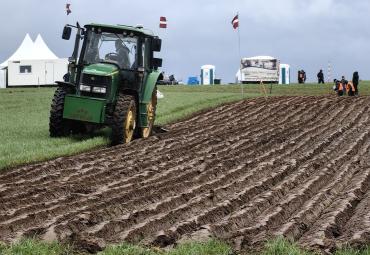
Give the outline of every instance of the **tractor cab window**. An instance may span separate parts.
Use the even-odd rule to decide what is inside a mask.
[[[121,34],[109,33],[104,32],[100,33],[89,31],[87,38],[87,42],[85,54],[84,59],[84,64],[91,64],[105,62],[113,62],[119,66],[124,69],[132,69],[136,66],[137,50],[137,38],[135,37],[125,36]]]

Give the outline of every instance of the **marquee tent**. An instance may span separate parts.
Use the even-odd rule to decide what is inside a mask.
[[[58,80],[62,80],[63,76],[67,71],[67,67],[68,63],[67,59],[59,58],[51,51],[42,38],[40,34],[39,34],[34,42],[32,40],[28,34],[27,34],[18,49],[5,61],[0,66],[2,72],[6,71],[7,81],[7,86],[29,86],[52,85]],[[1,79],[0,82],[0,88],[5,86],[1,86]]]

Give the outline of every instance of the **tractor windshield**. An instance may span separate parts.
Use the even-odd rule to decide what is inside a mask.
[[[89,31],[87,35],[87,42],[84,58],[84,64],[91,64],[105,62],[113,62],[117,64],[124,69],[132,69],[136,67],[137,38],[135,37],[125,36],[121,34],[107,33],[106,32],[98,33],[93,31]]]

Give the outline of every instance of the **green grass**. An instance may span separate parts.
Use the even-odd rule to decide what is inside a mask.
[[[205,243],[194,242],[181,244],[173,249],[167,250],[167,251],[159,249],[153,248],[146,248],[138,246],[124,244],[116,246],[110,246],[102,252],[98,253],[98,255],[160,255],[214,255],[228,255],[232,254],[232,250],[229,246],[222,242],[215,240],[211,240]]]
[[[51,139],[48,134],[48,122],[51,99],[53,95],[54,89],[47,88],[45,89],[36,89],[31,88],[27,89],[10,89],[0,90],[0,151],[0,168],[34,161],[38,161],[56,157],[60,155],[70,155],[85,150],[105,144],[107,140],[105,137],[97,137],[90,139],[83,140],[75,138],[65,138]]]
[[[266,243],[264,251],[260,254],[265,255],[311,255],[315,254],[301,249],[298,245],[287,240],[283,238],[277,238],[274,240],[272,240]]]
[[[95,137],[82,138],[78,137],[58,138],[50,139],[48,131],[48,121],[51,101],[55,88],[19,88],[15,89],[0,89],[0,169],[11,167],[22,164],[54,158],[59,156],[76,154],[80,152],[108,145],[108,132],[100,132]],[[159,90],[166,96],[159,100],[156,123],[162,125],[184,118],[200,110],[216,106],[223,103],[239,100],[243,98],[261,96],[261,85],[218,85],[216,86],[159,86]],[[331,84],[325,85],[307,84],[305,85],[273,85],[272,93],[267,96],[295,95],[327,95],[332,93]],[[364,95],[370,95],[370,82],[363,82],[360,86],[360,93]],[[269,93],[270,86],[266,85],[267,92]],[[242,86],[244,91],[241,95]]]
[[[295,243],[283,238],[279,237],[266,243],[265,248],[261,253],[263,255],[318,255],[319,253],[309,251],[302,249]],[[338,250],[333,254],[336,255],[370,255],[370,247],[369,247],[362,249],[357,249],[349,247],[345,248],[343,248]]]
[[[0,254],[3,255],[70,255],[75,254],[70,247],[60,244],[56,242],[48,243],[32,239],[24,239],[16,243],[9,246],[1,245],[0,243]]]
[[[370,255],[370,247],[369,247],[362,249],[358,249],[347,247],[349,248],[344,248],[336,252],[335,255]]]
[[[232,249],[224,243],[216,240],[211,240],[205,243],[195,242],[182,244],[170,250],[165,250],[157,248],[149,248],[128,244],[124,244],[112,246],[108,246],[104,251],[98,253],[98,255],[191,255],[228,255],[232,254]],[[49,243],[44,242],[34,239],[24,239],[10,246],[0,245],[0,254],[3,255],[66,255],[79,254],[70,247],[59,244],[57,242]]]
[[[155,122],[160,125],[166,124],[191,115],[195,112],[199,111],[203,109],[209,108],[225,103],[242,99],[239,94],[226,92],[227,93],[223,93],[201,92],[197,93],[191,92],[174,92],[170,91],[165,93],[165,98],[160,100],[158,106],[158,117]],[[253,94],[254,95],[249,94],[245,97],[258,96]]]
[[[109,246],[103,251],[98,253],[97,255],[224,255],[239,254],[230,249],[232,248],[225,243],[217,240],[210,240],[207,242],[190,242],[179,245],[174,248],[165,250],[153,247],[151,248],[135,245],[128,244],[114,245]],[[73,250],[73,247],[63,245],[56,242],[48,243],[33,239],[23,239],[18,242],[8,246],[0,243],[0,255],[77,255],[82,253]],[[297,244],[291,242],[283,238],[277,238],[266,243],[266,244],[262,251],[257,253],[240,253],[240,255],[248,255],[252,254],[257,255],[316,255],[320,254],[299,248]],[[345,248],[335,252],[334,255],[370,255],[370,248],[359,249],[349,248]]]

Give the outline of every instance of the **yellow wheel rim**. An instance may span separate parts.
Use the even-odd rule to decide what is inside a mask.
[[[143,128],[142,131],[142,137],[146,138],[149,137],[151,132],[154,120],[155,115],[154,108],[152,102],[153,101],[150,101],[147,106],[147,117],[148,127]]]
[[[125,142],[127,143],[131,141],[133,137],[136,125],[136,121],[135,114],[131,108],[128,112],[124,127],[125,138]]]

